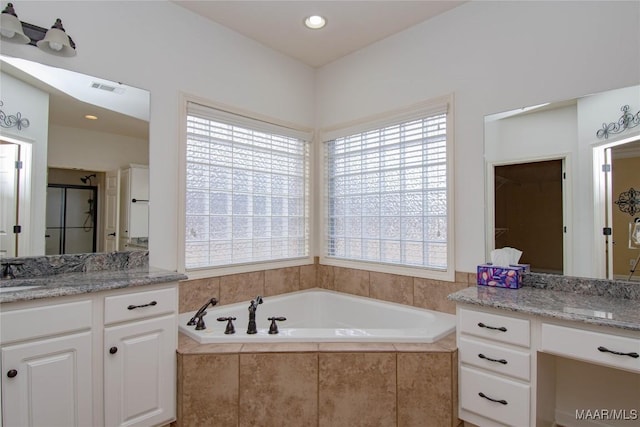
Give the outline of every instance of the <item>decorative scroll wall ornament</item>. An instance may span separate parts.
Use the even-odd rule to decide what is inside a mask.
[[[30,124],[28,119],[22,117],[20,112],[18,112],[14,115],[8,115],[0,108],[0,126],[4,128],[9,128],[16,127],[19,131],[23,128],[28,128]],[[0,100],[0,107],[3,107],[3,102]]]
[[[618,200],[613,203],[618,205],[620,210],[629,214],[629,215],[633,216],[640,212],[640,190],[635,190],[634,188],[630,188],[628,191],[620,193]]]
[[[628,104],[621,107],[623,115],[619,118],[617,122],[612,122],[608,124],[604,123],[602,129],[599,129],[596,134],[598,138],[603,138],[608,139],[610,134],[617,134],[621,133],[627,129],[630,129],[640,125],[640,110],[635,115],[629,112],[630,108]]]

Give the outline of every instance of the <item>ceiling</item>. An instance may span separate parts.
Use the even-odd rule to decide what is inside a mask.
[[[222,25],[313,67],[320,67],[373,43],[438,15],[465,3],[465,1],[446,0],[442,1],[428,0],[347,1],[273,1],[269,0],[255,1],[234,0],[220,1],[201,1],[173,0],[176,4]],[[303,24],[304,19],[311,14],[321,14],[327,21],[327,25],[321,30],[309,30]]]
[[[17,58],[8,57],[0,55],[0,63],[2,71],[20,80],[49,94],[49,124],[78,128],[107,133],[112,133],[148,141],[149,129],[149,92],[128,86],[98,78]],[[110,87],[117,87],[118,91],[114,92],[96,89],[92,87],[96,83]],[[88,120],[83,117],[87,114],[98,116],[98,120]]]

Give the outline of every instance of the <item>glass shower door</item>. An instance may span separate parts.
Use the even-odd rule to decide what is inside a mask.
[[[47,193],[46,240],[46,255],[96,252],[96,247],[96,212],[97,188],[84,186],[54,185],[49,185]]]

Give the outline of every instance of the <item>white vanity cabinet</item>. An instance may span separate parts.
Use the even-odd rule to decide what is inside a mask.
[[[543,426],[564,425],[568,426],[599,425],[603,426],[640,425],[637,404],[640,400],[640,332],[576,321],[543,317],[526,313],[457,303],[457,336],[459,356],[459,418],[479,426]],[[596,425],[577,418],[606,408],[607,419],[599,418]]]
[[[92,397],[93,378],[92,367],[92,303],[89,299],[72,302],[18,309],[0,312],[2,349],[2,425],[6,427],[17,426],[74,426],[81,427],[93,424]]]
[[[177,282],[161,284],[98,292],[91,294],[7,303],[0,306],[0,351],[2,355],[2,427],[49,426],[93,426],[157,426],[175,420],[177,324]]]
[[[156,425],[167,420],[169,414],[175,414],[175,350],[177,346],[177,331],[176,314],[177,294],[174,288],[112,296],[105,298],[105,326],[104,331],[105,425],[110,426],[133,426]]]
[[[483,426],[500,425],[525,426],[529,424],[531,361],[530,336],[529,320],[467,308],[458,308],[458,323],[457,328],[460,370],[460,418]]]

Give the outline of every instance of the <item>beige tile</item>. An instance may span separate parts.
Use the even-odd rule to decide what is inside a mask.
[[[342,352],[394,352],[395,348],[393,343],[368,343],[346,342],[342,343],[334,342],[335,343],[327,342],[322,342],[318,344],[318,350],[321,352],[335,352],[333,353]]]
[[[398,427],[432,427],[455,426],[453,415],[452,376],[452,358],[451,353],[398,353]]]
[[[413,277],[405,276],[376,272],[370,272],[369,296],[373,298],[409,305],[413,305]]]
[[[300,284],[299,288],[302,290],[307,289],[318,287],[316,279],[317,265],[313,264],[314,265],[306,265],[300,266]]]
[[[335,290],[335,280],[334,267],[332,266],[318,264],[317,269],[317,277],[316,275],[317,283],[317,287],[330,290]]]
[[[293,352],[301,353],[310,352],[318,352],[318,343],[255,343],[243,344],[240,351],[243,353],[259,353],[280,352],[278,353]]]
[[[469,273],[456,271],[455,274],[455,282],[460,283],[468,284],[469,282]]]
[[[239,386],[238,380],[239,366],[239,355],[223,355],[203,354],[201,355],[178,355],[181,362],[181,374],[178,380],[180,393],[178,395],[178,425],[182,427],[213,426],[238,426],[238,408]]]
[[[436,342],[434,343],[397,343],[393,344],[396,351],[399,352],[447,352],[449,353],[453,350],[446,349],[444,348]]]
[[[179,354],[214,354],[235,353],[239,353],[243,345],[239,343],[213,344],[201,344],[184,334],[180,333],[178,335],[178,348],[177,350]]]
[[[448,295],[462,289],[468,287],[468,283],[462,283],[448,282],[419,278],[414,278],[414,305],[418,307],[455,314],[455,303],[447,299]]]
[[[179,282],[179,313],[181,313],[198,310],[206,301],[212,298],[215,298],[219,300],[219,287],[220,279],[216,277],[214,278],[208,278],[188,280]]]
[[[296,427],[301,426],[316,426],[318,413],[317,394],[318,368],[318,355],[314,353],[277,353],[272,354],[240,354],[240,399],[239,426],[271,426],[275,427],[286,426]]]
[[[339,267],[334,267],[334,278],[335,290],[338,291],[368,297],[369,295],[369,272],[370,271]]]
[[[319,353],[319,416],[318,427],[396,426],[396,357],[394,353]]]
[[[257,271],[259,272],[244,273],[222,276],[220,279],[220,304],[227,304],[251,300],[258,295],[264,295],[264,287],[265,271]]]
[[[299,267],[286,267],[288,268],[283,268],[268,270],[265,271],[264,286],[264,295],[269,296],[282,294],[300,290],[300,271]]]

